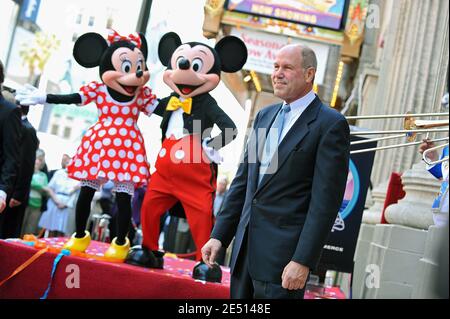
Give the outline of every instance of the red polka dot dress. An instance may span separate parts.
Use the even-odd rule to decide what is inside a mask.
[[[156,98],[148,87],[141,88],[132,101],[125,103],[117,102],[111,98],[104,83],[92,82],[81,88],[79,93],[82,98],[82,105],[94,102],[97,106],[100,120],[87,130],[76,153],[68,167],[69,177],[78,180],[93,180],[102,181],[109,180],[121,183],[132,183],[136,186],[140,186],[146,183],[149,177],[149,168],[143,138],[137,124],[140,112],[151,115],[156,104]]]

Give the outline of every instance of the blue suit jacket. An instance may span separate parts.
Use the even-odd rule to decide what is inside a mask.
[[[292,260],[312,268],[316,267],[324,245],[333,225],[342,202],[348,173],[350,141],[348,123],[340,113],[324,105],[317,96],[297,120],[279,145],[276,165],[277,169],[274,174],[266,175],[258,186],[259,157],[254,154],[260,154],[264,144],[265,134],[258,134],[258,129],[269,129],[282,104],[272,105],[260,111],[254,120],[254,131],[249,137],[244,155],[221,210],[218,215],[211,237],[220,240],[226,248],[235,237],[230,267],[233,272],[243,244],[244,235],[247,234],[249,272],[253,279],[277,283],[281,283],[281,277],[284,267]]]

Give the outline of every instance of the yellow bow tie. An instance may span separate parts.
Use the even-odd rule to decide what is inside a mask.
[[[171,97],[168,104],[166,108],[166,110],[170,111],[174,111],[180,108],[181,107],[185,113],[189,114],[191,113],[192,105],[192,98],[189,98],[183,101],[183,102],[178,99],[179,98],[172,96],[174,97]]]

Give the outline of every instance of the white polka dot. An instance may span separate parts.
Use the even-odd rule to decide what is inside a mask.
[[[81,159],[77,159],[75,162],[75,167],[81,167],[82,165],[82,160]]]
[[[110,162],[108,160],[104,160],[102,163],[102,166],[107,169],[110,167]]]
[[[140,163],[141,163],[145,160],[144,159],[143,155],[139,154],[136,156],[136,161]]]
[[[98,88],[97,87],[97,84],[95,83],[90,83],[89,86],[94,89]]]
[[[77,171],[74,173],[74,177],[79,178],[81,178],[81,174],[82,176],[81,172]]]
[[[84,166],[87,167],[85,166],[89,166],[90,162],[90,161],[87,157],[84,162]]]
[[[139,111],[138,108],[134,107],[132,110],[132,114],[135,115],[137,115]]]
[[[92,161],[96,163],[99,161],[100,157],[98,154],[94,154],[92,157]]]
[[[106,177],[106,175],[104,171],[99,171],[98,176],[98,177],[102,178]]]
[[[100,152],[100,157],[101,157],[105,156],[106,152],[103,148]]]
[[[123,118],[119,117],[114,120],[114,124],[119,126],[123,124],[124,122]]]
[[[118,173],[118,175],[117,176],[119,181],[123,181],[124,179],[124,174],[122,173]]]
[[[113,103],[113,101],[110,96],[106,96],[106,101],[109,103]]]
[[[137,133],[133,130],[131,130],[130,133],[130,135],[133,139],[137,137]]]
[[[122,111],[122,114],[127,115],[130,113],[130,108],[128,107],[123,107],[121,111]]]
[[[98,96],[97,101],[98,104],[102,104],[104,100],[103,99],[101,96]]]
[[[98,135],[94,134],[90,137],[90,140],[91,142],[94,141],[97,136]]]
[[[132,141],[128,139],[124,141],[124,146],[128,148],[130,148],[132,144]]]
[[[179,150],[175,152],[175,156],[178,160],[182,160],[185,156],[185,152],[183,150]]]
[[[137,151],[139,151],[141,149],[141,145],[138,143],[136,142],[133,144],[133,148]]]
[[[112,122],[112,120],[108,120],[108,119],[103,122],[104,127],[108,127],[111,126]]]
[[[106,133],[106,130],[102,129],[104,130],[100,130],[98,134],[99,137],[103,137]]]
[[[100,149],[102,148],[102,142],[98,141],[94,144],[95,149],[99,150]]]
[[[118,114],[119,112],[119,108],[118,107],[114,105],[114,106],[111,107],[111,112],[114,114]]]
[[[133,125],[134,121],[134,120],[130,118],[125,121],[125,125],[129,126],[130,127]]]
[[[91,129],[89,129],[86,134],[87,137],[91,136],[93,132]]]
[[[107,114],[109,110],[110,109],[106,106],[105,105],[102,109],[103,114]]]
[[[122,165],[122,167],[125,171],[126,169],[127,171],[129,164],[128,162],[124,162]]]
[[[82,173],[80,178],[84,179],[87,178],[88,174],[88,172],[84,170]]]
[[[137,103],[140,107],[143,103],[143,101],[140,97],[137,101]]]
[[[107,175],[110,180],[114,180],[115,178],[115,173],[113,172],[108,172],[108,174]]]
[[[167,152],[165,148],[162,148],[159,153],[159,155],[162,159],[166,154],[166,152]]]
[[[142,166],[141,168],[140,166],[139,172],[144,175],[148,174],[147,173],[147,168],[146,168]]]
[[[94,98],[98,95],[94,92],[89,92],[88,95],[92,98]]]
[[[131,151],[129,151],[127,155],[128,158],[130,159],[134,159],[134,153]]]
[[[115,135],[117,133],[117,129],[113,127],[114,128],[110,128],[108,131],[108,134],[111,135]]]
[[[132,172],[136,172],[137,171],[137,167],[134,163],[130,165],[130,169]]]
[[[126,156],[126,151],[124,150],[120,150],[118,154],[120,158],[125,158]]]
[[[89,146],[88,151],[86,152],[91,153],[93,149],[93,147],[92,146]]]
[[[82,150],[80,147],[77,152],[78,155],[80,155],[82,151]]]
[[[109,157],[113,158],[114,157],[116,156],[116,151],[113,149],[109,149],[107,153]]]
[[[95,124],[94,130],[96,131],[100,129],[102,125],[100,123],[96,125]]]
[[[110,138],[106,138],[102,140],[103,144],[103,145],[108,146],[111,144],[111,139]]]
[[[96,175],[98,171],[98,168],[96,167],[92,167],[90,170],[90,174],[92,175]]]
[[[128,133],[127,129],[123,128],[122,127],[119,131],[119,134],[123,136],[127,136],[128,134]]]
[[[85,141],[83,144],[83,147],[86,149],[88,149],[90,145],[90,142],[89,141]]]
[[[125,173],[124,179],[127,181],[129,181],[131,179],[131,175],[129,173]]]
[[[133,178],[133,182],[135,183],[139,183],[140,182],[140,178],[138,176],[134,176]]]
[[[143,142],[143,140],[142,136],[138,136],[140,137],[138,138],[141,143]]]
[[[118,161],[114,161],[113,163],[113,167],[116,169],[119,169],[121,165],[122,164]]]
[[[114,142],[114,145],[118,147],[121,146],[122,142],[123,141],[119,138],[115,138],[117,139],[114,139],[113,144]]]

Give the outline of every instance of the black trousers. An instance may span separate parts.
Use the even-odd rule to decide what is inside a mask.
[[[8,205],[5,209],[0,215],[0,239],[14,238],[18,238],[20,237],[23,220],[26,207],[26,204],[22,204],[11,209]]]
[[[245,234],[242,244],[242,247],[240,252],[234,269],[230,279],[230,295],[231,299],[304,299],[305,288],[297,290],[292,290],[284,289],[281,284],[256,280],[251,278],[248,268],[247,245],[247,234]]]

